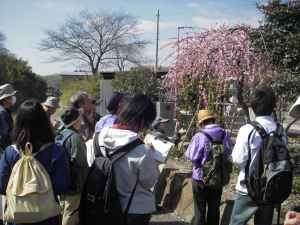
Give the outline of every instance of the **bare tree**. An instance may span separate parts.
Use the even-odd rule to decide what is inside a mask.
[[[120,12],[114,13],[99,12],[93,13],[86,11],[82,11],[78,17],[71,17],[57,30],[50,30],[46,31],[46,38],[41,41],[40,46],[40,50],[45,51],[52,51],[58,54],[52,57],[52,61],[61,61],[78,60],[87,64],[94,75],[99,71],[100,66],[122,58],[117,53],[123,52],[123,49],[136,49],[145,46],[146,42],[139,38],[139,33],[137,29],[137,19],[131,16]]]
[[[116,68],[120,71],[125,71],[125,69],[131,66],[140,67],[141,65],[147,61],[147,57],[143,57],[143,51],[145,50],[145,46],[146,42],[143,43],[138,45],[135,44],[131,45],[131,44],[117,48],[116,48],[114,53],[115,57],[112,62],[112,65],[118,67]]]

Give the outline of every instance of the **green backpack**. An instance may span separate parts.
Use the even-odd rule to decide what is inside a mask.
[[[201,133],[207,137],[211,144],[212,148],[208,157],[207,161],[203,167],[203,171],[204,183],[207,187],[220,190],[224,186],[228,184],[230,180],[230,174],[232,171],[232,163],[229,159],[229,158],[223,151],[223,141],[225,134],[225,130],[222,137],[220,141],[214,141],[212,137],[209,134],[202,130],[200,130]]]

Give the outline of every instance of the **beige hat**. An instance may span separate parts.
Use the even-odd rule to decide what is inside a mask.
[[[1,86],[0,87],[0,100],[2,100],[8,97],[14,96],[17,92],[18,91],[15,91],[11,84],[7,84],[9,83],[5,84]]]
[[[216,117],[214,113],[209,110],[205,109],[206,110],[200,110],[198,113],[198,124],[199,124],[206,120],[211,119],[216,119]]]

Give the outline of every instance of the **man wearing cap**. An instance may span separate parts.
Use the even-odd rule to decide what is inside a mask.
[[[94,132],[95,128],[95,116],[94,107],[91,96],[86,92],[82,91],[79,91],[70,97],[72,98],[70,98],[71,107],[75,108],[80,111],[81,116],[82,118],[81,123],[81,128],[79,132],[81,134],[85,141],[86,141],[93,137]]]
[[[14,105],[16,102],[16,98],[15,96],[16,92],[13,88],[11,84],[5,84],[1,86],[0,87],[0,150],[1,154],[3,152],[5,148],[11,144],[11,132],[13,128],[13,121],[10,110]]]
[[[185,154],[188,160],[192,161],[193,165],[193,169],[192,178],[193,178],[192,185],[194,201],[194,214],[193,225],[203,225],[207,224],[212,225],[219,225],[219,210],[222,192],[222,186],[214,187],[214,188],[208,185],[207,178],[209,176],[204,169],[212,162],[214,154],[215,148],[213,148],[213,143],[221,143],[223,146],[222,150],[225,155],[229,156],[231,152],[231,147],[230,138],[228,132],[221,127],[216,122],[216,117],[214,113],[209,110],[200,110],[198,114],[198,119],[197,123],[200,128],[199,132],[196,133],[192,139]],[[206,205],[207,207],[207,214],[206,211]]]
[[[49,96],[46,100],[46,101],[42,103],[43,108],[50,120],[51,115],[53,115],[57,110],[60,106],[59,105],[59,99],[57,97]]]
[[[161,138],[165,140],[169,140],[169,138],[167,137],[165,129],[166,129],[166,125],[169,121],[170,120],[162,117],[157,117],[153,123],[152,124],[152,131],[151,133],[156,137]]]
[[[70,164],[70,171],[71,185],[69,190],[67,194],[60,196],[60,202],[62,210],[62,225],[79,225],[79,218],[77,210],[79,206],[81,193],[83,188],[84,183],[88,172],[88,166],[86,152],[86,148],[85,143],[82,137],[79,133],[81,125],[81,118],[80,113],[77,109],[73,108],[67,108],[61,117],[61,121],[64,123],[64,128],[56,138],[56,143],[61,144],[67,152],[69,158]]]

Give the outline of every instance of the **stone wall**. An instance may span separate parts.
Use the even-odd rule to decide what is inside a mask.
[[[193,211],[193,198],[192,187],[191,170],[183,162],[179,162],[171,161],[167,165],[163,170],[160,177],[155,189],[157,204],[162,206],[167,212],[173,212],[180,218],[189,223],[192,219],[194,214]],[[236,182],[237,176],[238,171],[236,169],[232,174],[230,183],[223,190],[220,211],[221,212],[220,219],[220,225],[228,225],[230,218],[234,201],[234,190]],[[283,222],[286,211],[292,207],[300,205],[300,195],[299,190],[296,189],[296,184],[294,184],[294,188],[293,192],[290,196],[282,205],[281,222]],[[277,214],[275,209],[274,218],[274,224],[276,224]],[[247,224],[253,224],[252,220]],[[298,174],[295,179],[299,180]]]
[[[179,168],[179,169],[174,168],[166,167],[163,171],[157,184],[155,189],[156,195],[157,204],[162,206],[165,210],[175,212],[176,215],[187,222],[191,222],[194,214],[193,211],[193,196],[192,187],[191,170]],[[229,189],[233,188],[228,186],[229,187],[224,188],[223,196],[221,204],[221,224],[225,225],[229,223],[229,219],[231,214],[231,210],[233,203],[233,192]]]

